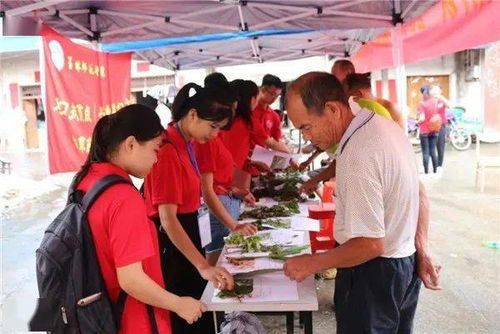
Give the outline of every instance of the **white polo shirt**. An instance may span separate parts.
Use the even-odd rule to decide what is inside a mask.
[[[382,257],[393,258],[400,258],[412,255],[415,251],[415,240],[419,203],[417,166],[413,150],[408,140],[397,124],[366,109],[362,109],[353,120],[341,140],[336,153],[336,208],[335,237],[338,243],[342,244],[355,237],[385,238],[385,251]]]

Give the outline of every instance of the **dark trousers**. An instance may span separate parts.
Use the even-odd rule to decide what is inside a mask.
[[[447,128],[444,124],[440,130],[438,136],[437,145],[438,165],[440,167],[442,167],[444,158],[445,150],[445,143]]]
[[[424,135],[420,134],[420,141],[422,149],[423,161],[424,170],[426,174],[429,172],[429,155],[432,160],[433,172],[436,173],[438,165],[437,148],[438,132],[426,134]]]
[[[200,299],[207,283],[207,281],[202,278],[197,270],[191,263],[177,248],[171,241],[166,233],[162,229],[158,236],[160,248],[163,277],[165,282],[165,286],[168,291],[179,296],[189,296],[196,299]],[[210,312],[205,312],[201,318],[196,322],[190,325],[183,319],[173,312],[170,313],[172,330],[172,334],[214,334],[214,328],[213,318]],[[197,212],[186,214],[178,214],[177,217],[183,228],[199,252],[205,257],[204,249],[201,246]],[[159,219],[153,219],[158,228],[161,224]]]
[[[415,254],[409,257],[396,259],[384,258],[377,258],[355,267],[338,270],[336,279],[334,300],[338,334],[402,334],[411,333],[413,328],[413,321],[417,305],[421,282],[417,275]]]

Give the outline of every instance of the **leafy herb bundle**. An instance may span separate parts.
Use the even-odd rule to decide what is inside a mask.
[[[286,229],[291,227],[291,224],[289,219],[282,219],[276,218],[278,219],[259,219],[251,223],[256,226],[259,231],[260,231],[272,228],[281,229]]]
[[[253,292],[253,279],[236,278],[234,281],[234,290],[222,290],[217,293],[217,297],[224,299],[227,298],[237,298],[240,302],[242,298],[249,295]]]
[[[285,260],[292,255],[295,255],[300,253],[307,249],[308,249],[309,245],[297,246],[291,246],[273,245],[275,246],[270,246],[269,249],[270,253],[269,258],[277,260],[287,261]]]
[[[298,204],[296,201],[290,201],[280,205],[275,205],[271,207],[260,206],[246,211],[240,215],[240,219],[245,219],[249,218],[258,219],[263,219],[277,217],[288,217],[296,213],[300,212]]]

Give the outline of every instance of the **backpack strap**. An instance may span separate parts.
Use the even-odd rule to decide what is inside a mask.
[[[82,200],[82,208],[84,212],[87,212],[98,197],[108,188],[113,185],[120,183],[126,183],[132,185],[131,182],[122,177],[118,175],[108,175],[98,181],[84,196]]]
[[[131,185],[135,187],[131,182],[122,177],[118,175],[108,175],[101,179],[83,196],[82,202],[82,211],[87,212],[98,197],[107,189],[112,186],[116,184],[122,183],[126,183]],[[121,316],[122,315],[127,297],[127,293],[122,290],[116,303],[114,306],[115,311],[115,315],[120,322]],[[159,334],[153,307],[145,304],[147,311],[150,324],[152,330],[152,334]]]
[[[159,334],[159,329],[158,331],[157,323],[155,318],[154,311],[153,307],[151,305],[145,304],[146,305],[149,321],[151,326],[152,334]]]

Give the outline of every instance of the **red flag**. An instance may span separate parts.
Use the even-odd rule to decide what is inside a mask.
[[[86,159],[90,146],[92,131],[98,119],[105,115],[114,113],[124,106],[132,103],[130,92],[130,72],[131,54],[109,54],[92,50],[86,47],[78,45],[44,25],[42,30],[44,53],[47,127],[48,131],[48,145],[49,167],[50,173],[77,171]]]

